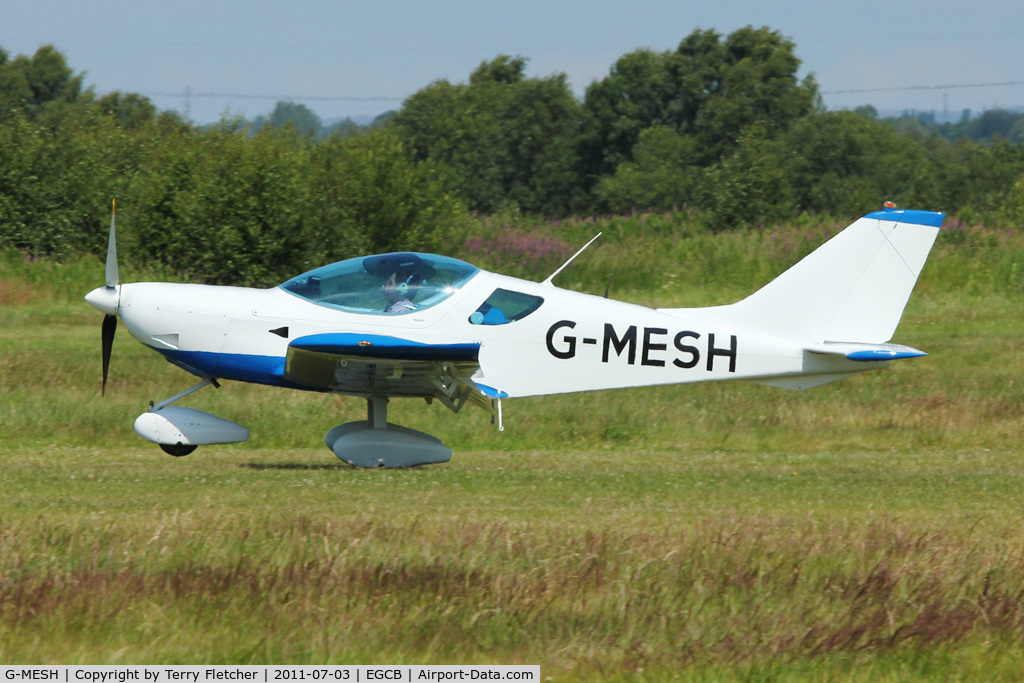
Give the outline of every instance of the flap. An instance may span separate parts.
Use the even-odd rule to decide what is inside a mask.
[[[479,343],[428,344],[382,335],[350,333],[325,333],[297,338],[289,344],[284,373],[286,379],[307,387],[359,396],[383,395],[437,399],[456,412],[468,401],[489,410],[492,396],[476,384],[472,377],[479,371]]]

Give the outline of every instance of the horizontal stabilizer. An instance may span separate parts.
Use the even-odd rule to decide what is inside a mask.
[[[887,361],[927,356],[926,353],[918,349],[904,345],[884,343],[879,344],[825,341],[823,344],[806,347],[809,352],[825,355],[841,356],[853,361],[866,362],[874,362]]]
[[[803,390],[843,379],[863,371],[874,369],[871,365],[858,367],[856,363],[885,363],[894,360],[926,356],[926,353],[910,346],[887,343],[865,343],[826,341],[820,344],[815,344],[804,347],[804,352],[826,357],[810,364],[816,369],[797,375],[760,378],[752,381],[764,385],[792,390]],[[829,358],[837,359],[832,363],[825,362]],[[855,361],[855,363],[845,363],[845,361]]]
[[[389,336],[352,333],[324,333],[297,338],[288,345],[290,349],[363,358],[370,358],[411,361],[478,361],[480,343],[430,344],[411,341]]]

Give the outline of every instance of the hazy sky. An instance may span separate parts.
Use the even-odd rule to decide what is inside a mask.
[[[464,81],[478,64],[499,54],[527,56],[529,75],[565,73],[578,96],[622,54],[640,47],[669,50],[697,27],[727,33],[745,25],[768,26],[793,39],[803,64],[801,75],[814,72],[829,108],[848,108],[871,103],[881,110],[923,109],[950,110],[1024,106],[1024,1],[909,0],[829,2],[703,0],[699,2],[656,0],[528,0],[489,2],[461,0],[395,1],[294,0],[274,3],[263,0],[131,0],[0,0],[0,46],[12,54],[32,54],[41,45],[53,43],[98,94],[119,90],[147,94],[159,108],[179,110],[198,123],[216,121],[224,112],[252,117],[270,111],[278,98],[304,103],[324,118],[373,115],[400,106],[402,99],[434,80]],[[1018,85],[846,93],[835,91],[932,86],[961,86],[1008,82]]]

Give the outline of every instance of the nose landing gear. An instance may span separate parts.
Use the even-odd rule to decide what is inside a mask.
[[[175,457],[182,457],[190,454],[197,449],[198,445],[186,445],[181,443],[171,444],[161,444],[158,446],[166,453]]]
[[[195,409],[169,405],[173,402],[210,384],[217,385],[213,379],[204,379],[203,381],[171,398],[150,407],[149,411],[138,416],[134,424],[135,431],[142,437],[159,445],[163,451],[175,457],[185,456],[193,452],[199,445],[245,442],[249,436],[249,430],[242,426],[214,415]]]

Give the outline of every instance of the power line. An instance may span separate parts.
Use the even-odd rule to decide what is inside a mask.
[[[1024,85],[1024,81],[1005,81],[1000,82],[969,84],[931,85],[923,85],[854,89],[849,89],[826,91],[821,92],[824,95],[862,93],[912,91],[942,90],[976,88],[1006,86],[1017,86]]]
[[[379,43],[309,42],[294,43],[290,42],[240,41],[152,40],[72,38],[60,40],[61,44],[109,47],[166,47],[177,48],[287,50],[393,52],[482,52],[490,53],[521,52],[579,52],[583,51],[604,52],[612,51],[627,52],[646,46],[608,43],[596,44],[591,43],[559,44],[543,43],[511,45],[476,44],[454,45],[450,43],[440,44]],[[1016,39],[1021,33],[1017,30],[965,33],[901,35],[899,40],[903,43],[915,41],[967,41],[1008,37]],[[863,36],[852,36],[847,38],[831,35],[827,38],[798,40],[792,36],[788,36],[798,47],[806,45],[863,44]],[[24,38],[15,38],[8,42],[30,44],[35,42]]]
[[[187,88],[181,91],[155,91],[138,93],[150,97],[168,97],[236,99],[251,100],[317,101],[326,102],[336,101],[349,102],[379,102],[402,101],[406,97],[390,96],[311,95],[239,93],[235,92],[195,92]],[[822,95],[852,94],[884,92],[926,91],[1016,86],[1024,85],[1024,81],[1003,81],[997,82],[967,84],[921,85],[851,89],[843,89],[822,91]]]
[[[85,45],[103,47],[150,47],[221,49],[241,49],[278,50],[368,52],[485,53],[492,54],[534,52],[626,52],[644,47],[635,45],[589,44],[584,43],[549,45],[540,44],[506,45],[490,45],[486,44],[470,45],[388,44],[295,43],[235,42],[164,41],[61,39],[61,45]],[[7,41],[14,44],[43,44],[27,39]]]
[[[222,92],[197,92],[187,89],[182,91],[174,92],[163,91],[155,92],[142,92],[138,94],[150,97],[226,98],[260,100],[278,100],[295,101],[299,100],[312,101],[337,101],[360,102],[391,101],[400,101],[406,99],[402,97],[382,96],[370,96],[366,97],[341,95],[335,96],[305,95],[278,95]]]

